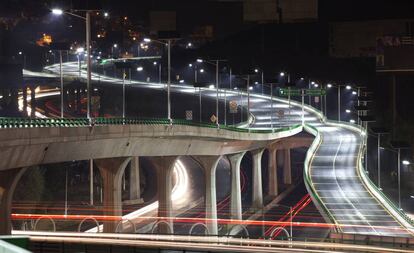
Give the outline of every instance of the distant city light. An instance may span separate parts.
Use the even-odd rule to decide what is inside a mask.
[[[180,80],[179,83],[184,83],[184,80]]]
[[[258,81],[255,81],[255,84],[258,84]]]
[[[282,72],[281,71],[280,76],[284,77],[282,76],[285,76],[285,74],[286,73]]]
[[[190,67],[194,66],[190,63],[190,64],[187,65]]]
[[[357,92],[356,91],[352,91],[352,93],[353,95],[357,95]]]
[[[19,51],[18,54],[21,55],[22,55],[22,51]]]
[[[253,86],[249,86],[249,90],[253,90]]]
[[[140,71],[138,72],[143,71],[143,67],[142,66],[138,66],[140,67],[137,67],[137,71]]]
[[[313,81],[310,83],[313,85],[316,83]]]
[[[187,45],[188,47],[192,47],[192,43],[190,41]]]
[[[410,165],[410,162],[407,160],[403,160],[402,163],[404,165]]]
[[[202,59],[197,59],[196,61],[200,63],[204,62],[203,61]]]
[[[204,69],[200,69],[200,73],[204,73]]]
[[[317,88],[319,85],[320,84],[314,83],[314,87]]]
[[[354,123],[353,124],[356,122],[354,121],[356,120],[352,119],[351,118],[350,123]]]
[[[144,38],[143,41],[148,43],[152,41],[151,40],[150,38]]]
[[[305,79],[302,77],[299,79],[303,81]]]
[[[155,61],[154,60],[153,65],[157,65],[157,62]]]
[[[236,87],[232,88],[235,90],[238,90],[238,88]]]
[[[104,14],[104,17],[108,17],[109,15],[108,11],[107,13],[106,11]]]
[[[55,15],[62,15],[63,14],[63,10],[61,9],[54,8],[56,9],[52,9],[52,13]]]
[[[85,51],[83,47],[80,47],[76,49],[76,52],[79,54],[84,52]]]
[[[348,90],[352,89],[353,88],[349,85],[347,85],[346,88]]]
[[[329,88],[333,87],[332,86],[332,84],[328,83],[327,86]]]
[[[254,69],[254,72],[257,73],[260,71],[258,69]]]
[[[351,113],[351,110],[350,109],[346,109],[346,113]]]
[[[209,88],[211,89],[215,87],[213,84],[208,86],[210,87]]]

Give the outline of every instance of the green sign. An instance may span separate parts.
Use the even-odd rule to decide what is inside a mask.
[[[293,89],[281,88],[279,91],[280,96],[286,96],[286,97],[290,95],[291,96],[301,96],[301,94],[302,94],[300,89]]]
[[[322,96],[326,95],[326,90],[324,89],[306,89],[305,91],[305,95],[310,96]]]

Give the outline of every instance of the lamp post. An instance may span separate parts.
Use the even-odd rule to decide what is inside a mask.
[[[391,144],[392,148],[396,150],[397,150],[398,160],[398,168],[397,172],[398,176],[398,206],[400,210],[401,208],[401,162],[405,166],[409,165],[411,163],[407,160],[405,160],[401,161],[401,149],[409,149],[410,147],[411,146],[407,143],[398,141],[392,141]]]
[[[147,43],[154,42],[158,43],[162,45],[167,46],[167,52],[168,72],[167,91],[167,117],[170,122],[170,124],[172,124],[171,109],[171,99],[170,95],[171,77],[171,43],[173,39],[166,39],[166,43],[159,40],[156,40],[148,38],[144,38],[144,40],[143,41]]]
[[[347,90],[351,90],[353,88],[349,85],[339,85],[327,84],[327,88],[329,88],[336,87],[337,89],[338,111],[338,121],[341,121],[341,87],[345,87]]]
[[[227,61],[222,59],[218,60],[219,59],[213,60],[209,60],[197,59],[197,62],[201,63],[205,62],[214,66],[215,66],[216,72],[215,76],[216,100],[216,124],[218,129],[220,127],[219,122],[219,101],[218,103],[219,97],[219,62]]]
[[[90,121],[90,97],[91,71],[91,45],[90,40],[91,36],[90,25],[90,13],[94,10],[86,10],[85,13],[85,17],[76,14],[71,12],[64,11],[61,9],[53,9],[52,12],[53,14],[58,15],[67,14],[81,19],[85,21],[86,27],[86,43],[87,65],[87,117]]]

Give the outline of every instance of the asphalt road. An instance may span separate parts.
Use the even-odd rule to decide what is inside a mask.
[[[315,198],[319,197],[326,209],[320,209],[326,216],[330,212],[332,222],[336,224],[338,229],[345,233],[399,236],[410,236],[411,232],[406,229],[372,194],[364,184],[358,171],[358,154],[364,137],[359,133],[339,125],[335,126],[326,124],[313,112],[306,110],[303,118],[306,123],[317,128],[321,135],[322,140],[313,157],[309,168],[311,185],[315,190],[317,196],[312,196]],[[277,128],[302,123],[302,109],[296,105],[289,107],[285,100],[275,99],[272,107],[269,97],[256,95],[250,95],[250,111],[256,119],[250,127],[257,129],[268,129],[272,125]],[[226,91],[226,100],[237,100],[240,105],[247,106],[247,95],[242,96],[236,91]],[[194,93],[194,87],[183,85],[172,85],[172,92]],[[163,84],[132,81],[131,85],[139,85],[157,89],[164,88]],[[66,63],[64,67],[65,73],[77,75],[77,63]],[[121,83],[120,79],[99,76],[100,82]],[[202,95],[215,99],[216,93],[215,89],[206,89]],[[58,64],[47,68],[48,70],[58,73]],[[224,99],[224,93],[220,91],[220,99]],[[92,78],[99,79],[95,73]],[[82,74],[85,76],[85,70]]]

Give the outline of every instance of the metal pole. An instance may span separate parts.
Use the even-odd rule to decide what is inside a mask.
[[[202,122],[202,102],[201,91],[201,87],[199,87],[199,122]]]
[[[78,56],[78,60],[79,72],[79,77],[81,77],[81,64],[80,55],[78,52],[77,58]]]
[[[305,93],[303,88],[301,93],[302,97],[302,127],[304,124],[304,93]]]
[[[290,208],[290,235],[292,241],[293,238],[293,211],[291,206]]]
[[[378,146],[377,150],[378,164],[378,188],[381,189],[381,182],[380,184],[381,179],[380,170],[381,172],[381,167],[380,150],[381,135],[382,134],[378,133]]]
[[[68,213],[68,193],[67,195],[68,191],[68,171],[66,167],[65,176],[65,207],[64,214],[67,215]]]
[[[86,13],[86,37],[87,57],[87,118],[90,119],[90,99],[91,71],[91,50],[90,39],[91,35],[90,26],[90,13],[88,10]]]
[[[91,206],[94,205],[94,192],[93,187],[94,183],[94,179],[93,174],[94,176],[93,165],[93,161],[94,160],[90,159],[90,165],[89,163],[90,169],[90,204]]]
[[[341,121],[341,107],[340,109],[341,105],[341,90],[340,92],[341,87],[342,86],[338,85],[338,121]]]
[[[400,181],[401,183],[400,177],[401,173],[400,169],[401,165],[400,156],[400,150],[402,149],[398,149],[398,201],[399,209],[401,209],[401,188]]]
[[[125,118],[125,69],[123,69],[122,87],[122,118]]]
[[[64,116],[64,97],[63,82],[63,78],[62,61],[63,61],[62,56],[62,52],[60,49],[59,53],[60,63],[60,85],[61,101],[61,118],[65,117]]]
[[[218,84],[219,86],[219,79],[218,81],[219,75],[218,76],[219,68],[219,62],[220,61],[216,60],[216,120],[217,128],[219,128],[219,102],[218,104],[219,96],[219,89]]]
[[[311,107],[311,97],[312,96],[308,95],[308,103]],[[311,80],[309,80],[308,83],[308,89],[311,89]]]
[[[262,96],[264,93],[264,73],[262,69],[261,75],[262,89]]]
[[[324,98],[324,106],[325,116],[327,119],[327,96],[325,93]]]
[[[168,119],[170,122],[170,124],[172,124],[171,111],[170,91],[171,77],[171,41],[169,38],[168,42],[167,47],[168,45],[168,74],[167,91],[167,102],[168,106],[167,111],[168,111],[167,115]]]
[[[161,63],[159,63],[159,83],[163,82],[162,81],[161,79],[162,69]]]
[[[247,78],[247,96],[248,94],[247,101],[247,109],[248,107],[247,115],[247,119],[249,118],[250,114],[250,89],[249,85],[250,81],[250,75],[248,75]]]
[[[271,82],[270,87],[270,94],[271,106],[270,115],[271,125],[272,133],[274,132],[273,123],[273,112],[274,114],[273,109],[273,85]]]
[[[224,124],[226,127],[227,123],[227,105],[226,92],[226,88],[224,91]]]

